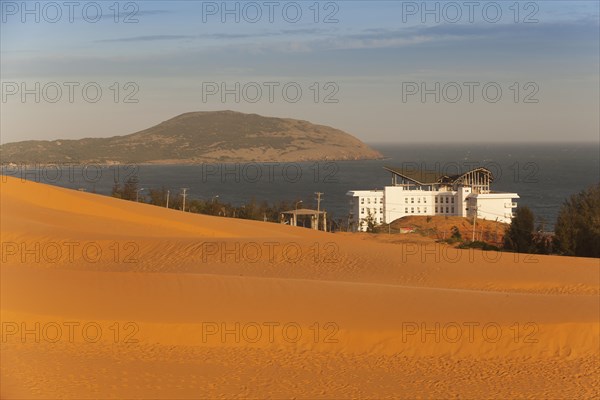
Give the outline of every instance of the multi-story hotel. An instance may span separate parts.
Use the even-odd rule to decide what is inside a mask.
[[[494,192],[490,190],[490,184],[493,180],[492,173],[486,168],[477,168],[462,174],[450,176],[430,171],[405,171],[385,166],[386,170],[392,173],[392,186],[388,186],[381,190],[358,190],[350,191],[346,194],[351,197],[351,213],[354,224],[354,230],[365,231],[367,227],[367,221],[370,217],[375,224],[388,223],[406,216],[433,216],[437,215],[471,217],[510,223],[513,216],[513,209],[517,206],[513,199],[519,199],[518,194]]]

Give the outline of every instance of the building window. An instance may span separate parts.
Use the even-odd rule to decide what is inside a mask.
[[[420,213],[420,207],[417,207],[417,213]]]
[[[421,198],[418,198],[417,201],[419,203],[421,203]]]
[[[436,195],[435,200],[436,205],[438,202],[438,198]]]
[[[360,201],[361,204],[364,204],[364,198],[361,198]]]
[[[436,205],[435,209],[435,213],[438,213],[438,208]]]
[[[449,203],[449,199],[447,196],[445,199],[446,204],[447,203]]]
[[[451,199],[451,203],[453,204],[455,199],[454,198],[453,196]]]
[[[408,198],[405,198],[405,203],[408,204],[409,203]]]
[[[408,207],[405,207],[405,214],[408,214]]]
[[[449,207],[446,207],[446,213],[449,213]]]
[[[411,197],[411,203],[414,203],[414,199],[415,198]]]
[[[383,204],[383,197],[381,197],[380,200],[380,204]]]
[[[368,205],[369,204],[371,203],[371,199],[369,197],[367,200]]]
[[[456,212],[455,211],[454,207],[452,207],[451,210],[452,213]]]
[[[364,208],[361,208],[361,214],[364,214]]]
[[[427,203],[425,196],[423,199],[423,203]]]
[[[414,214],[414,207],[411,207],[411,214]]]
[[[383,209],[384,208],[380,207],[380,213],[383,213]]]

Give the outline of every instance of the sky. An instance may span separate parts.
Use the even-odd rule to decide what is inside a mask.
[[[527,142],[599,141],[600,75],[599,1],[300,1],[27,1],[0,1],[0,79],[1,83],[0,142],[106,137],[133,133],[189,111],[229,110],[305,120],[342,129],[368,143]]]

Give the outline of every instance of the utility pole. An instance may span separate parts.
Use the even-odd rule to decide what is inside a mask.
[[[314,193],[317,197],[317,211],[320,212],[320,208],[321,196],[325,193],[320,192],[316,192]]]
[[[189,188],[182,188],[183,193],[182,194],[183,200],[182,211],[185,212],[185,206],[187,193],[186,193]]]
[[[495,230],[494,241],[497,245],[498,243],[498,217],[496,217]]]
[[[168,190],[167,193],[166,204],[166,208],[169,208],[169,202],[170,190]]]
[[[475,240],[475,237],[476,221],[478,207],[476,206],[474,207],[475,211],[475,212],[473,216],[473,227],[472,238],[472,242],[476,241]]]
[[[321,218],[320,212],[320,208],[321,196],[325,193],[320,192],[316,192],[314,193],[317,197],[317,213],[318,211],[317,218],[317,231],[319,228],[319,226]],[[324,228],[325,229],[326,229],[325,225]]]

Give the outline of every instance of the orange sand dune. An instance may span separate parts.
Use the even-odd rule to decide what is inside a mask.
[[[331,234],[276,224],[197,215],[4,177],[0,185],[2,250],[1,287],[2,357],[0,365],[2,398],[212,398],[216,397],[383,398],[505,398],[510,397],[593,398],[599,396],[600,303],[600,267],[598,260],[458,250],[432,243],[378,243],[361,235]]]

